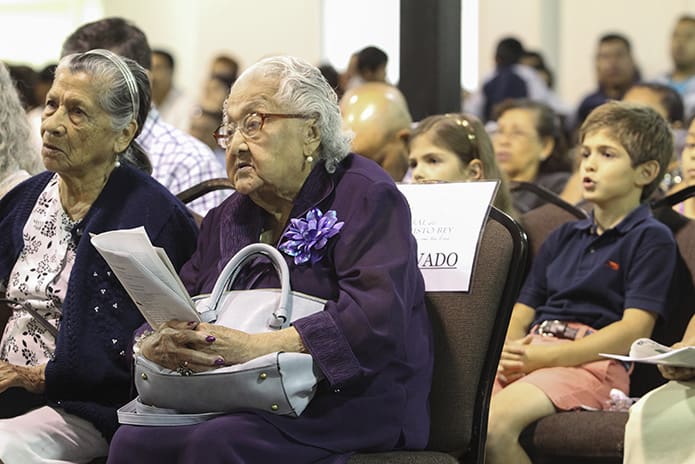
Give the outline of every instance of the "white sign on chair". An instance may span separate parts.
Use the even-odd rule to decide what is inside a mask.
[[[498,181],[492,180],[456,183],[412,184],[398,184],[399,188],[409,202],[412,215],[412,232],[418,243],[418,264],[424,278],[426,291],[461,291],[465,292],[469,290],[477,249],[489,208],[497,189]]]

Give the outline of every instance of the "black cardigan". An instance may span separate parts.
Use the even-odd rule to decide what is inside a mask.
[[[143,318],[105,262],[91,244],[88,234],[144,226],[153,244],[164,248],[178,270],[195,250],[197,228],[185,206],[155,180],[127,165],[114,169],[103,190],[86,215],[71,231],[77,244],[76,256],[62,308],[62,318],[54,359],[46,367],[46,398],[49,403],[90,421],[110,440],[118,425],[116,409],[130,399],[130,361],[126,355],[133,331],[143,323]],[[6,281],[24,245],[23,230],[38,197],[53,176],[53,172],[44,172],[25,181],[0,200],[0,281]]]

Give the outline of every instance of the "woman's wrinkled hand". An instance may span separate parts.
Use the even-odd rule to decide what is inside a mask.
[[[664,378],[668,380],[672,380],[683,381],[695,379],[695,368],[681,367],[658,365],[657,367]]]
[[[695,379],[695,368],[689,367],[663,366],[657,363],[659,371],[664,378],[668,380],[690,380]],[[670,346],[675,350],[691,345],[688,343],[678,342]]]
[[[12,387],[19,387],[33,393],[43,393],[45,389],[45,365],[35,366],[19,366],[11,364],[5,361],[0,361],[0,393]]]
[[[658,368],[663,377],[668,380],[672,380],[683,381],[695,379],[695,368],[683,367],[668,366],[662,365],[657,365]],[[678,342],[671,346],[672,349],[676,349],[688,346],[690,346],[689,344]]]
[[[211,324],[194,322],[170,321],[162,326],[151,335],[143,339],[140,350],[145,357],[164,367],[182,372],[200,372],[247,361],[253,357],[249,355],[250,335],[244,332],[221,326]]]

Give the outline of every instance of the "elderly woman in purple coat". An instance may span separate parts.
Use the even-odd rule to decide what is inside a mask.
[[[204,323],[191,328],[186,322],[172,322],[139,342],[141,354],[174,370],[182,363],[198,371],[241,362],[275,351],[308,352],[325,375],[312,401],[300,417],[279,416],[258,409],[233,412],[196,425],[171,427],[122,426],[116,433],[109,452],[109,463],[154,462],[254,463],[267,462],[345,463],[353,452],[424,448],[429,434],[429,396],[433,362],[431,330],[424,302],[424,284],[418,268],[409,207],[391,179],[376,163],[349,152],[349,137],[343,134],[336,95],[314,66],[291,57],[266,58],[247,70],[233,85],[225,106],[224,122],[215,135],[227,153],[227,171],[238,192],[209,212],[202,224],[196,253],[180,272],[190,294],[210,292],[221,269],[238,250],[256,241],[272,244],[285,254],[290,269],[292,289],[327,300],[324,310],[296,321],[293,326],[273,333],[251,334]],[[336,215],[327,242],[303,242],[292,233],[292,224],[310,215]],[[276,287],[280,284],[270,264],[253,266],[244,277],[248,288]]]

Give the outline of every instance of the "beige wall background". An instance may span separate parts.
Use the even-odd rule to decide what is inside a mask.
[[[121,16],[131,19],[147,33],[150,46],[171,49],[177,59],[177,83],[191,94],[196,96],[213,56],[221,52],[228,53],[237,58],[243,68],[268,55],[286,54],[299,56],[317,64],[321,54],[321,0],[260,0],[256,1],[220,0],[102,0],[104,16]]]
[[[383,47],[392,58],[387,76],[395,83],[398,78],[398,0],[259,0],[251,2],[243,0],[0,0],[0,59],[12,62],[24,62],[41,66],[59,57],[61,40],[79,24],[105,16],[118,15],[131,19],[144,29],[153,47],[164,47],[173,51],[177,61],[177,83],[191,94],[196,96],[212,56],[219,52],[227,52],[238,58],[244,67],[269,54],[294,54],[315,63],[328,60],[340,71],[346,66],[350,51],[371,44]],[[493,69],[493,52],[498,39],[508,35],[517,36],[527,47],[542,51],[556,77],[556,91],[567,104],[576,105],[582,96],[595,88],[593,65],[596,41],[605,32],[621,32],[629,37],[644,79],[670,69],[669,40],[672,27],[679,16],[686,13],[695,14],[695,0],[462,0],[464,16],[469,23],[472,15],[475,20],[462,31],[462,69],[467,74],[482,77]]]

